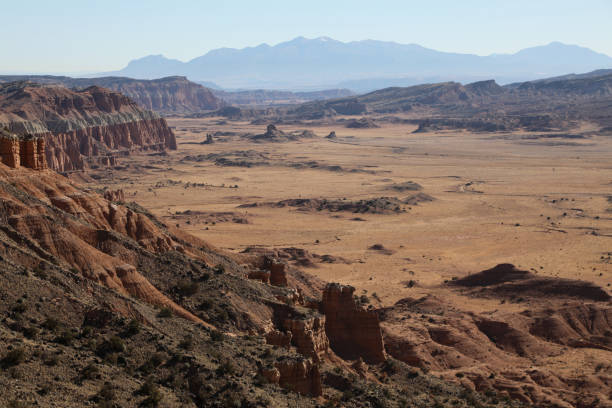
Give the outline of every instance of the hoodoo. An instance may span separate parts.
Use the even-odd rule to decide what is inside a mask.
[[[23,136],[19,136],[11,133],[5,129],[0,130],[0,149],[1,163],[9,167],[14,168],[25,167],[37,170],[42,170],[47,168],[45,150],[45,140],[40,137],[34,137],[30,135]]]

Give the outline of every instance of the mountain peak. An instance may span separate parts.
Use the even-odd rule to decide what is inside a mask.
[[[612,68],[612,58],[577,45],[569,45],[556,41],[548,44],[524,49],[514,54],[482,56],[438,51],[415,44],[404,44],[388,41],[367,40],[344,42],[325,36],[310,38],[299,36],[291,40],[273,45],[264,44],[240,49],[228,48],[216,49],[185,63],[167,58],[162,55],[152,55],[133,61],[123,70],[115,74],[146,79],[177,75],[185,76],[194,81],[212,81],[226,88],[306,90],[343,87],[359,92],[387,87],[393,84],[410,84],[452,81],[467,83],[493,78],[499,83],[509,83],[562,75],[572,72],[585,72],[605,68]],[[349,86],[344,82],[360,82],[361,84]]]

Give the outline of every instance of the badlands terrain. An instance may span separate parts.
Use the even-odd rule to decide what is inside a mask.
[[[310,95],[239,94],[234,107],[205,88],[178,77],[152,81],[104,78],[67,86],[56,77],[3,78],[0,87],[0,293],[3,319],[0,325],[0,400],[11,406],[204,406],[505,407],[513,406],[612,407],[612,121],[610,111],[612,74],[607,71],[501,87],[491,80],[472,84],[445,83],[386,89],[363,95],[336,94],[332,99],[309,101]],[[277,102],[300,97],[306,103],[277,106]],[[251,101],[262,96],[269,102],[265,107]]]
[[[459,130],[414,133],[418,126],[378,122],[380,127],[361,129],[317,124],[279,125],[269,133],[265,126],[213,117],[206,119],[168,119],[177,137],[178,150],[170,153],[136,156],[118,168],[90,173],[99,188],[122,188],[128,200],[136,200],[166,223],[234,253],[270,253],[323,280],[352,285],[366,303],[380,310],[387,352],[411,365],[425,367],[450,380],[486,389],[514,389],[513,396],[527,403],[548,401],[562,407],[569,403],[610,404],[610,379],[612,246],[611,183],[612,138],[587,122],[568,132],[516,132],[476,133]],[[514,287],[509,266],[498,269],[500,287],[484,282],[474,285],[456,284],[466,277],[500,264],[511,264],[526,273]],[[206,134],[212,135],[212,143],[206,143]]]

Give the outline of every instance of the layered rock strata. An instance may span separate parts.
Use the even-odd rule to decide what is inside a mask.
[[[118,93],[94,86],[81,91],[75,91],[59,86],[42,86],[25,82],[4,84],[0,86],[0,124],[14,133],[32,135],[38,139],[44,139],[46,146],[46,161],[52,169],[62,172],[86,168],[90,163],[103,164],[112,164],[116,156],[128,155],[132,150],[149,150],[162,151],[168,149],[176,149],[176,139],[165,120],[156,113],[142,109],[130,99]],[[25,148],[29,159],[36,161],[35,154]]]
[[[27,167],[37,170],[42,170],[47,168],[45,152],[45,140],[42,138],[35,138],[30,136],[26,137],[19,137],[5,130],[0,134],[0,162],[5,165],[11,168]]]
[[[325,317],[325,329],[332,350],[341,357],[350,360],[361,358],[368,363],[380,363],[386,359],[382,334],[377,313],[373,310],[366,310],[356,302],[353,296],[355,289],[350,286],[344,286],[336,283],[332,283],[327,285],[324,291],[321,306],[321,310]]]
[[[310,359],[290,359],[288,358],[275,363],[273,368],[262,369],[261,374],[268,382],[279,385],[282,387],[304,395],[308,395],[316,397],[322,395],[322,388],[320,372],[317,364],[313,363]]]

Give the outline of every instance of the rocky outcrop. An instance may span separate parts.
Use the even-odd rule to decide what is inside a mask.
[[[317,397],[322,395],[322,389],[321,378],[318,366],[309,359],[297,358],[287,358],[275,363],[273,368],[262,369],[260,372],[265,379],[269,382],[301,394]]]
[[[346,125],[347,128],[361,129],[365,129],[378,128],[380,127],[371,119],[363,117],[364,118],[357,119],[359,120],[354,119],[348,122]]]
[[[125,202],[125,193],[123,189],[118,189],[116,190],[108,190],[104,191],[103,198],[111,202]]]
[[[272,345],[280,347],[289,348],[291,347],[292,333],[290,332],[282,332],[278,330],[272,330],[265,334],[266,343]]]
[[[224,102],[213,94],[209,89],[190,81],[186,77],[174,76],[152,80],[139,80],[128,78],[109,77],[103,78],[94,78],[87,81],[85,79],[79,80],[81,86],[86,86],[87,83],[104,87],[122,93],[137,102],[142,108],[164,113],[188,113],[215,110],[225,106]]]
[[[32,138],[25,140],[20,140],[19,149],[20,161],[22,166],[37,170],[42,170],[46,168],[45,141],[43,138]]]
[[[303,139],[307,139],[317,137],[312,131],[306,130],[301,131],[285,132],[279,129],[273,124],[269,124],[266,129],[265,133],[253,135],[251,134],[244,136],[248,139],[255,142],[282,142],[297,141]]]
[[[355,288],[334,283],[327,284],[324,291],[321,306],[321,310],[326,319],[325,328],[332,350],[341,357],[350,360],[361,358],[368,363],[379,363],[386,360],[382,335],[377,313],[373,310],[366,310],[356,302],[353,296]]]
[[[0,135],[0,162],[8,167],[13,168],[25,167],[37,170],[43,170],[47,168],[45,152],[45,140],[41,138],[37,138],[29,136],[25,136],[20,137],[3,129]]]
[[[270,276],[269,280],[271,285],[278,286],[287,286],[287,276],[285,268],[286,265],[282,262],[279,262],[270,257],[265,257],[264,260],[263,267],[270,272]]]
[[[59,86],[42,86],[23,82],[0,85],[0,124],[10,129],[13,133],[33,135],[37,139],[44,138],[46,161],[51,168],[57,171],[66,171],[82,169],[93,163],[112,163],[115,156],[127,155],[134,150],[149,150],[162,151],[168,149],[176,149],[176,138],[164,119],[152,112],[139,108],[136,103],[125,96],[100,87],[91,87],[81,91],[75,91]],[[20,146],[25,149],[26,159],[34,165],[40,162],[40,154],[41,146],[35,147]]]
[[[284,262],[280,261],[269,255],[262,255],[249,260],[255,269],[248,272],[248,278],[258,280],[276,286],[286,287],[288,283],[287,278],[286,265]]]
[[[320,356],[328,350],[329,342],[325,330],[325,318],[322,316],[315,316],[305,319],[286,319],[283,324],[285,330],[291,334],[290,339],[291,344],[296,347],[297,352],[305,356],[310,357],[316,362],[320,361]]]
[[[528,299],[529,308],[520,312],[497,312],[478,313],[459,310],[456,305],[431,295],[416,299],[407,298],[379,311],[386,352],[393,357],[408,364],[437,372],[445,380],[459,382],[465,387],[481,392],[494,390],[504,396],[522,401],[528,405],[569,407],[576,406],[582,392],[602,401],[607,401],[607,375],[589,374],[603,369],[596,358],[582,363],[583,367],[580,373],[570,370],[552,370],[547,363],[548,359],[566,355],[574,356],[581,355],[600,355],[605,360],[612,350],[612,341],[609,335],[612,329],[612,309],[608,301],[588,303],[577,300],[546,298],[539,294]],[[464,279],[461,283],[465,285],[491,284],[496,286],[501,281],[519,281],[528,273],[507,265],[502,265]]]
[[[7,134],[3,134],[0,138],[0,149],[1,163],[11,168],[16,168],[20,167],[21,160],[20,159],[20,144],[18,138],[13,135],[8,134],[8,131]]]
[[[540,277],[527,271],[523,271],[516,268],[511,264],[500,264],[492,268],[478,273],[472,274],[460,279],[449,282],[449,286],[469,287],[473,295],[483,296],[510,297],[518,295],[577,298],[593,301],[608,301],[612,298],[605,289],[594,284],[586,281],[548,277]]]
[[[30,81],[35,83],[48,85],[53,84],[59,84],[68,88],[83,89],[93,86],[103,87],[125,95],[139,104],[142,108],[162,113],[192,113],[219,109],[225,105],[224,101],[212,93],[210,89],[190,81],[186,77],[174,76],[151,80],[135,79],[123,77],[77,78],[54,76],[41,76],[30,75],[26,76],[4,76],[0,78],[0,82]]]

